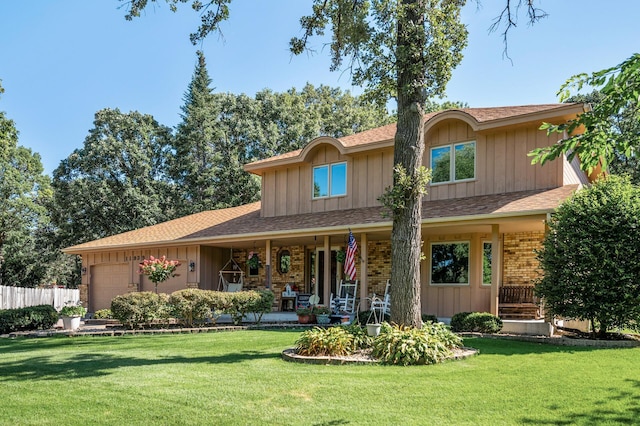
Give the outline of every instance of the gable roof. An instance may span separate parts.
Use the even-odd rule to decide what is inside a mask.
[[[563,104],[549,104],[453,109],[429,113],[424,116],[424,128],[428,129],[439,122],[448,119],[459,119],[465,121],[476,131],[505,126],[537,121],[541,124],[545,120],[550,120],[556,118],[566,119],[584,111],[585,105],[574,103],[567,103]],[[347,154],[380,147],[393,147],[397,124],[394,123],[339,138],[333,138],[324,136],[316,138],[303,148],[265,159],[256,161],[245,165],[244,170],[259,175],[265,169],[302,161],[307,153],[319,144],[329,142],[338,148],[343,154]]]
[[[260,217],[260,202],[237,207],[203,212],[155,225],[66,248],[65,252],[79,254],[98,250],[142,247],[155,245],[209,243],[231,243],[235,240],[250,240],[258,238],[275,238],[293,234],[312,235],[322,232],[344,232],[344,227],[350,227],[356,232],[374,228],[390,230],[392,225],[391,219],[384,216],[383,206],[274,217]],[[428,224],[485,219],[495,220],[499,218],[543,214],[551,212],[577,189],[580,185],[568,185],[563,187],[547,190],[536,190],[470,197],[450,200],[424,201],[422,223]]]

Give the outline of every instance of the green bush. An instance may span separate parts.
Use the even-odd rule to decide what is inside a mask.
[[[486,312],[461,312],[454,315],[451,320],[450,326],[452,331],[457,332],[470,332],[493,333],[499,332],[502,328],[503,324],[501,318]]]
[[[15,309],[0,310],[0,334],[4,334],[16,331],[22,331],[42,329],[50,329],[58,320],[58,313],[51,305],[39,305],[35,306]]]
[[[123,324],[133,328],[145,324],[149,324],[155,321],[166,321],[169,317],[168,295],[164,294],[157,294],[153,292],[135,292],[117,296],[111,301],[111,310],[113,317]]]
[[[326,328],[314,327],[315,328],[303,332],[300,337],[295,343],[297,353],[304,356],[342,356],[350,354],[355,350],[354,337],[349,331],[342,327],[330,327]]]
[[[486,333],[497,333],[502,329],[503,323],[499,317],[486,312],[474,312],[466,317],[464,322],[466,330],[467,331]]]
[[[264,313],[268,313],[272,311],[275,296],[273,292],[269,290],[259,290],[257,291],[259,298],[251,308],[250,306],[250,312],[254,315],[254,323],[259,324],[261,321]]]
[[[113,317],[110,309],[103,309],[95,311],[94,316],[95,319],[112,319]]]
[[[235,325],[241,324],[243,317],[248,313],[252,312],[254,308],[260,304],[261,300],[261,295],[256,291],[242,291],[238,292],[228,293],[228,304],[225,312],[231,315],[232,320]]]
[[[369,336],[365,328],[357,324],[351,324],[340,326],[343,328],[353,336],[354,349],[358,350],[361,349],[366,349],[371,347],[373,343],[373,337]]]
[[[195,322],[202,322],[212,316],[211,301],[211,291],[196,289],[184,289],[175,292],[170,295],[168,301],[171,310],[171,314],[178,319],[185,325],[192,328]]]
[[[432,364],[440,362],[452,355],[452,349],[460,346],[462,342],[460,338],[453,333],[443,324],[439,323],[426,325],[419,329],[418,328],[395,325],[391,326],[384,323],[380,334],[374,341],[372,354],[383,363],[397,365],[417,365]]]
[[[459,332],[468,331],[465,327],[465,320],[472,312],[458,312],[452,316],[450,323],[451,330],[455,332]]]
[[[537,256],[544,274],[536,284],[536,294],[544,299],[545,310],[553,315],[590,321],[595,335],[605,338],[607,330],[634,326],[640,317],[640,234],[640,187],[631,184],[629,178],[610,175],[600,179],[593,185],[576,193],[559,207],[548,223],[550,231],[545,237],[542,249]]]
[[[421,318],[423,323],[431,322],[432,323],[438,323],[439,321],[436,315],[428,314],[422,314]]]

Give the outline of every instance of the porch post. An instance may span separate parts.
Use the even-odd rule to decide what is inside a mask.
[[[324,267],[323,288],[324,286],[323,303],[324,305],[329,306],[330,302],[331,284],[331,253],[330,238],[327,234],[324,237]]]
[[[266,239],[265,246],[266,253],[265,256],[265,287],[269,290],[271,287],[272,275],[271,266],[272,262],[271,255],[271,241]]]
[[[360,302],[361,310],[368,309],[366,299],[369,292],[368,289],[368,270],[367,266],[368,262],[368,241],[366,232],[361,234],[360,255]]]
[[[492,227],[491,266],[491,281],[490,304],[490,313],[497,316],[498,315],[499,301],[499,288],[501,284],[502,254],[500,243],[499,225],[495,223]]]

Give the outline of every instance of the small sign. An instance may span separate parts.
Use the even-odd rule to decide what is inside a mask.
[[[311,295],[312,294],[305,294],[299,293],[297,299],[298,307],[303,307],[305,308],[310,307],[310,303],[309,299]]]

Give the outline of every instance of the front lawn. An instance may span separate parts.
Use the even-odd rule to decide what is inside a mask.
[[[33,424],[118,424],[296,425],[487,424],[575,424],[634,423],[640,416],[640,349],[599,349],[575,348],[485,339],[467,339],[464,344],[480,349],[481,355],[464,360],[434,366],[402,367],[361,365],[343,366],[324,366],[289,363],[280,360],[280,350],[293,346],[299,331],[240,331],[223,333],[110,337],[89,337],[0,340],[0,424]]]

